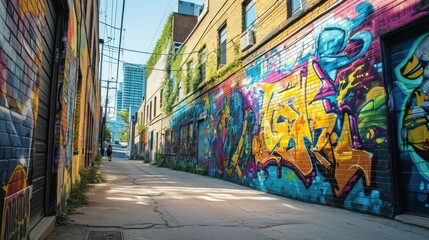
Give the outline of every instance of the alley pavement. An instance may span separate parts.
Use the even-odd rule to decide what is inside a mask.
[[[104,182],[92,186],[88,194],[89,204],[80,208],[70,217],[70,224],[63,226],[56,226],[47,239],[54,240],[115,239],[220,239],[224,240],[231,239],[348,239],[372,239],[429,239],[429,229],[408,224],[402,222],[340,209],[312,204],[272,195],[213,178],[157,167],[138,161],[113,159],[112,162],[103,161],[101,168]]]

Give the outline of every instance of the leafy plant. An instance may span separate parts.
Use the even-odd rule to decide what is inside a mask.
[[[121,141],[126,142],[128,142],[128,138],[129,124],[129,112],[127,111],[120,111],[119,110],[118,115],[125,123],[125,128],[120,134]]]
[[[104,126],[103,128],[104,134],[104,139],[108,139],[112,138],[112,134],[111,130],[106,127],[108,126]]]
[[[139,134],[147,130],[147,126],[144,124],[140,124],[137,126],[137,130]]]
[[[71,192],[66,204],[57,209],[56,220],[57,225],[65,225],[68,223],[69,217],[74,211],[75,209],[88,203],[87,200],[86,194],[89,189],[90,184],[102,183],[101,173],[98,165],[94,166],[91,166],[82,170],[80,173],[80,180],[75,183],[72,187]],[[97,158],[102,155],[98,155],[96,158],[97,163]]]
[[[172,37],[172,25],[173,15],[171,14],[168,18],[168,19],[164,27],[160,37],[155,46],[152,52],[154,52],[153,53],[148,60],[146,64],[146,78],[147,80],[150,76],[155,66],[160,58],[162,54],[161,54],[168,45],[169,42]]]
[[[184,47],[177,53],[176,58],[173,54],[173,50],[174,49],[170,48],[168,57],[165,68],[166,69],[166,73],[163,80],[162,85],[165,92],[163,95],[163,110],[165,114],[169,114],[172,112],[174,103],[175,103],[179,94],[179,85],[182,80],[182,74],[180,66],[180,63],[183,56],[182,51],[183,53]],[[174,71],[170,70],[174,69]]]

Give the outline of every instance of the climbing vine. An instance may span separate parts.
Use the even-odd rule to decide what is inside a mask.
[[[179,92],[179,84],[182,80],[182,73],[181,69],[180,64],[182,60],[184,48],[180,49],[178,53],[175,56],[172,48],[170,48],[168,57],[166,63],[165,70],[166,68],[166,73],[163,80],[162,84],[164,92],[162,102],[163,100],[163,111],[165,114],[169,114],[172,112],[174,104],[178,96]]]
[[[234,44],[234,56],[235,56],[232,62],[229,64],[225,66],[224,66],[215,72],[209,79],[212,79],[215,83],[219,81],[219,80],[223,80],[223,79],[237,70],[241,67],[242,63],[241,56],[240,45],[238,44]]]
[[[153,53],[148,60],[146,64],[146,79],[148,79],[152,72],[156,64],[160,58],[162,54],[162,51],[167,48],[169,43],[172,38],[172,23],[173,15],[171,14],[168,19],[163,29],[162,33],[153,50]]]

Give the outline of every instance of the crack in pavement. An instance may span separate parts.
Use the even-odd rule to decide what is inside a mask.
[[[163,212],[158,209],[161,207],[157,202],[156,200],[152,199],[152,200],[154,203],[154,212],[155,212],[160,215],[161,220],[164,221],[165,225],[165,226],[170,227],[167,219],[165,219],[164,214]]]

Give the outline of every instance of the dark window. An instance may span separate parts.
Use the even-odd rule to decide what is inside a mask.
[[[227,52],[227,34],[226,23],[222,25],[218,32],[219,36],[219,50],[218,59],[219,67],[223,66],[226,64],[227,60],[226,54]]]
[[[158,150],[159,140],[159,132],[157,132],[156,135],[156,144],[155,147],[156,145],[156,150]]]
[[[245,2],[244,3],[243,9],[244,11],[244,30],[247,30],[251,28],[255,28],[256,14],[256,7],[255,0],[249,0]]]
[[[160,108],[162,108],[163,98],[163,91],[161,88],[160,93]]]
[[[173,152],[174,151],[173,146],[175,142],[174,143],[174,138],[173,133],[174,135],[173,128],[170,132],[170,144],[171,142],[170,147],[170,152]]]
[[[206,59],[207,57],[205,45],[199,52],[199,62],[200,82],[204,81],[206,77]]]
[[[155,97],[154,100],[154,117],[156,117],[157,102],[157,97]]]
[[[289,10],[290,16],[291,16],[298,12],[306,5],[307,1],[308,0],[288,0]]]
[[[149,118],[151,121],[152,117],[152,102],[150,102],[150,106],[149,111],[150,109],[149,114]]]
[[[180,50],[180,49],[182,45],[181,43],[174,42],[173,45],[175,54],[176,53]]]
[[[141,112],[140,123],[143,124],[144,124],[144,116],[143,112]]]
[[[146,115],[147,121],[148,123],[149,121],[149,107],[147,104],[146,109],[146,111],[147,115],[146,113],[147,117]]]
[[[154,131],[151,131],[150,147],[151,152],[153,149],[153,145]]]

